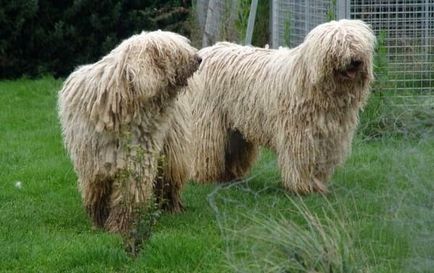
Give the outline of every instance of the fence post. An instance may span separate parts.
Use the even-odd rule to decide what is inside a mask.
[[[270,0],[271,2],[271,28],[271,46],[272,48],[276,48],[279,46],[279,42],[280,38],[278,21],[279,9],[278,0]]]
[[[425,56],[425,62],[428,66],[429,59],[430,39],[430,34],[429,30],[432,22],[430,22],[430,16],[429,12],[430,10],[430,5],[429,0],[425,0],[424,11],[424,26],[425,30],[424,37],[424,44],[425,48],[424,52]],[[431,69],[426,69],[426,72],[430,70]]]
[[[310,2],[309,0],[305,0],[305,12],[304,17],[305,15],[304,22],[304,36],[306,36],[310,29],[309,28],[310,18],[311,20],[310,13],[311,8],[310,6]]]
[[[258,0],[252,0],[249,14],[248,23],[246,33],[245,41],[245,45],[251,45],[252,38],[253,34],[255,20],[257,8]]]
[[[200,28],[201,31],[204,31],[206,21],[208,4],[209,4],[209,0],[197,0],[192,2],[196,11],[196,16],[197,14],[198,21]]]
[[[206,19],[203,36],[202,45],[204,47],[206,47],[215,43],[218,35],[221,16],[220,11],[218,4],[219,4],[219,0],[209,0]]]
[[[337,19],[350,19],[350,1],[352,0],[337,0]]]

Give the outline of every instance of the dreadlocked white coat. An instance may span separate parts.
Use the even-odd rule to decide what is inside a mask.
[[[84,204],[95,226],[104,228],[110,231],[125,232],[134,224],[135,210],[146,206],[153,192],[158,199],[164,199],[166,208],[176,211],[182,209],[179,194],[181,187],[189,176],[190,152],[187,148],[191,136],[187,124],[190,120],[191,111],[189,105],[178,99],[177,95],[182,87],[186,85],[188,79],[199,66],[200,59],[185,37],[169,32],[157,31],[140,33],[129,38],[96,63],[80,67],[67,78],[59,95],[58,104],[65,145],[73,162]]]
[[[193,108],[194,179],[201,182],[218,181],[227,181],[242,178],[248,171],[256,157],[259,144],[276,151],[284,185],[287,190],[302,193],[326,190],[326,184],[337,165],[343,162],[350,151],[352,138],[358,122],[358,113],[367,100],[371,83],[373,79],[372,60],[375,38],[369,26],[359,20],[342,20],[326,23],[318,26],[309,33],[302,44],[295,48],[266,49],[244,46],[223,42],[198,51],[203,60],[198,72],[190,79],[188,95]]]

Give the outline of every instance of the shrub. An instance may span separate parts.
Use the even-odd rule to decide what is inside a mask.
[[[173,0],[155,1],[147,0],[143,1],[131,0],[127,1],[113,0],[94,1],[88,0],[73,1],[22,0],[18,1],[6,1],[0,8],[0,22],[2,26],[2,31],[0,35],[0,78],[15,78],[23,75],[34,76],[44,73],[51,73],[55,76],[64,76],[70,73],[75,66],[95,61],[107,53],[122,40],[143,30],[165,29],[175,31],[185,35],[189,34],[184,24],[188,16],[187,1],[177,1]]]

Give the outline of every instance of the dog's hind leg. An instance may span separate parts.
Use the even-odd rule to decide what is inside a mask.
[[[183,207],[180,195],[181,188],[187,181],[190,177],[190,170],[192,161],[190,147],[190,135],[189,128],[185,127],[186,122],[181,122],[177,119],[174,119],[165,140],[163,148],[163,155],[160,161],[159,168],[159,173],[155,182],[154,191],[155,196],[160,207],[167,211],[176,212],[182,211]]]
[[[227,145],[228,135],[227,130],[222,117],[214,117],[211,115],[203,115],[204,118],[199,119],[194,126],[192,139],[194,143],[193,158],[193,179],[198,182],[202,183],[220,181],[225,181],[225,150]]]
[[[156,201],[160,208],[167,211],[175,213],[180,212],[184,209],[182,202],[180,194],[181,186],[178,181],[173,179],[173,177],[168,177],[166,173],[162,173],[161,176],[157,178],[154,187],[154,194],[156,198]]]
[[[255,161],[257,157],[258,151],[258,146],[246,141],[240,132],[236,130],[230,130],[225,153],[225,172],[224,177],[226,181],[236,180],[244,177],[248,172]]]
[[[111,187],[112,181],[108,178],[100,177],[96,177],[96,179],[92,181],[81,181],[80,184],[82,188],[83,186],[82,192],[84,204],[87,213],[91,219],[94,227],[97,228],[103,228],[107,218],[110,212],[110,201]]]

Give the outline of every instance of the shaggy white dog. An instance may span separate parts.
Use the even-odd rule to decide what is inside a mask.
[[[204,60],[199,70],[191,79],[189,96],[193,109],[194,172],[192,177],[201,182],[218,181],[228,181],[241,178],[247,173],[256,157],[259,144],[276,151],[284,186],[287,190],[302,193],[314,191],[326,191],[326,185],[335,167],[342,162],[350,151],[353,134],[357,125],[359,111],[366,102],[373,77],[372,62],[375,38],[369,26],[359,20],[342,20],[326,23],[318,26],[309,33],[302,44],[293,49],[283,48],[277,50],[251,47],[224,42],[201,50],[199,54]]]
[[[171,32],[157,31],[135,35],[124,41],[98,62],[80,67],[69,76],[59,94],[58,104],[65,145],[73,161],[85,207],[95,226],[116,232],[125,232],[135,223],[139,210],[147,206],[153,192],[159,200],[164,199],[166,208],[178,212],[181,208],[179,192],[189,175],[191,156],[187,147],[190,135],[187,125],[187,117],[190,113],[189,105],[177,99],[177,95],[192,74],[198,67],[201,60],[197,55],[197,50],[189,45],[189,41],[184,37]]]

